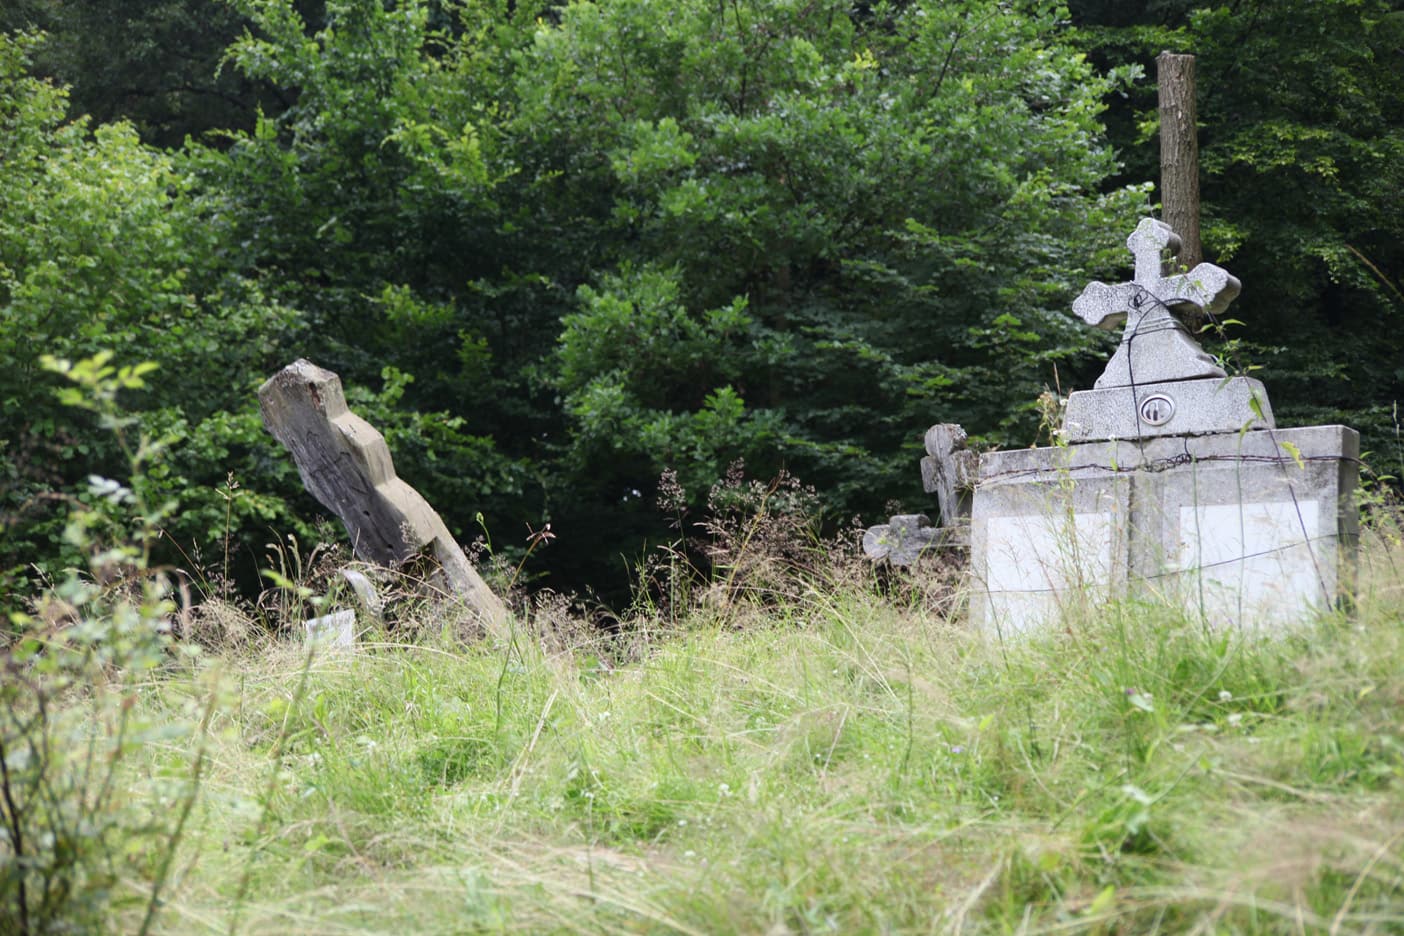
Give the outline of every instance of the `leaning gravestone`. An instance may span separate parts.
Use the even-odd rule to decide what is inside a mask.
[[[338,376],[301,358],[274,375],[259,388],[260,407],[265,428],[292,453],[305,488],[344,522],[357,557],[381,565],[398,566],[428,553],[439,567],[442,589],[463,602],[490,634],[506,630],[507,609],[481,579],[437,513],[419,493],[398,477],[382,434],[348,409]]]
[[[1063,428],[1065,444],[1047,448],[984,453],[972,467],[965,452],[932,450],[922,466],[928,491],[959,486],[970,495],[972,617],[976,625],[1001,636],[1045,626],[1081,608],[1130,592],[1179,603],[1210,626],[1267,627],[1289,625],[1314,608],[1329,607],[1344,590],[1357,538],[1357,514],[1352,497],[1358,472],[1358,434],[1343,426],[1277,429],[1263,384],[1248,377],[1228,377],[1177,319],[1176,311],[1220,312],[1241,290],[1238,280],[1212,264],[1200,264],[1185,274],[1165,274],[1180,244],[1167,225],[1146,218],[1126,242],[1135,258],[1135,278],[1119,286],[1091,283],[1074,304],[1074,311],[1091,325],[1123,328],[1122,341],[1093,389],[1070,394]]]

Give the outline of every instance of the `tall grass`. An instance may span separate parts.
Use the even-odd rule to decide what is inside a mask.
[[[273,640],[226,663],[237,680],[212,721],[205,782],[161,924],[169,933],[784,932],[1392,933],[1404,929],[1404,653],[1397,546],[1377,541],[1366,549],[1360,602],[1352,616],[1329,615],[1278,638],[1211,632],[1173,609],[1125,602],[1018,644],[994,644],[921,602],[897,603],[860,579],[798,581],[739,616],[712,604],[621,653],[617,641],[560,640],[560,631],[528,616],[509,640],[494,644],[369,639],[352,652],[315,652]],[[196,683],[173,677],[142,699],[143,706],[173,706],[197,697]],[[191,750],[178,741],[150,749],[152,771],[185,761]]]
[[[505,636],[470,642],[451,610],[402,598],[397,614],[363,622],[362,642],[347,651],[292,640],[302,616],[327,607],[330,567],[291,543],[278,549],[273,597],[243,612],[220,593],[191,615],[141,548],[104,546],[133,508],[143,537],[160,516],[139,497],[144,445],[133,455],[133,488],[93,479],[108,512],[75,512],[93,563],[57,590],[69,602],[57,619],[15,614],[0,660],[0,931],[25,933],[311,934],[529,932],[608,933],[1404,933],[1404,544],[1390,510],[1375,511],[1351,611],[1323,615],[1277,635],[1211,629],[1178,609],[1126,600],[1076,612],[1059,627],[1008,643],[972,631],[948,575],[880,575],[811,537],[798,484],[753,485],[731,476],[719,487],[700,576],[681,543],[649,568],[632,617],[604,631],[571,614],[570,601],[539,594]],[[69,367],[111,422],[116,389],[140,377],[97,361]],[[193,654],[171,632],[195,634],[218,652]]]

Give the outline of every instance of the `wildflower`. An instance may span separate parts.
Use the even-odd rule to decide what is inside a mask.
[[[527,541],[531,550],[540,545],[547,545],[557,537],[551,530],[551,525],[548,521],[541,530],[533,530],[530,524],[526,524],[528,531]]]
[[[686,493],[678,479],[676,470],[670,467],[664,470],[660,476],[657,488],[658,497],[657,502],[659,509],[666,513],[675,514],[680,514],[686,509],[687,501]]]

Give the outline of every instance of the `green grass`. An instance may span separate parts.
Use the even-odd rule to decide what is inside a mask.
[[[543,625],[526,625],[509,644],[383,641],[312,657],[292,642],[206,659],[198,670],[153,681],[139,703],[153,714],[196,706],[214,684],[221,694],[208,736],[203,793],[183,841],[157,930],[169,933],[976,933],[1404,933],[1404,608],[1393,548],[1381,542],[1367,549],[1364,594],[1354,616],[1331,615],[1271,641],[1210,632],[1164,608],[1120,603],[1043,637],[1001,647],[970,633],[961,620],[885,599],[863,586],[813,585],[763,612],[697,614],[611,665],[609,644],[567,646]],[[133,789],[186,769],[198,739],[147,749]]]

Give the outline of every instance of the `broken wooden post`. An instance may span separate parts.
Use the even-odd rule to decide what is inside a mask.
[[[417,491],[397,477],[384,437],[367,422],[349,411],[338,376],[301,358],[266,381],[258,390],[264,426],[291,452],[305,487],[317,500],[343,520],[358,558],[384,565],[399,565],[428,552],[441,568],[445,590],[463,602],[491,634],[506,630],[508,613],[500,599],[487,587],[439,516]]]
[[[1177,234],[1180,242],[1179,263],[1189,270],[1203,260],[1200,232],[1199,208],[1197,122],[1194,56],[1163,51],[1157,58],[1159,103],[1162,220]]]

